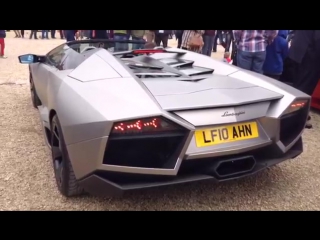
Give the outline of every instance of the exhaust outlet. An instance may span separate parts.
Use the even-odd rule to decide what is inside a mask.
[[[233,175],[236,175],[244,173],[249,172],[253,169],[256,163],[256,161],[253,156],[245,156],[247,157],[243,157],[231,159],[224,161],[219,162],[215,170],[216,174],[220,177],[229,177]]]

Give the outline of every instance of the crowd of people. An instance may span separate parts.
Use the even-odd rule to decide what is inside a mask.
[[[287,83],[307,94],[312,95],[320,77],[320,69],[318,65],[320,61],[320,30],[40,30],[31,30],[29,38],[38,39],[38,34],[40,39],[49,39],[49,32],[52,39],[56,39],[56,32],[59,32],[59,37],[68,41],[85,38],[94,39],[135,40],[135,49],[159,46],[167,47],[169,39],[175,37],[177,41],[177,47],[206,55],[211,57],[212,52],[216,52],[218,43],[224,48],[224,61],[244,69],[252,71]],[[6,30],[0,30],[0,58],[6,58],[4,54]],[[16,38],[25,38],[25,30],[13,30]],[[128,49],[128,44],[123,44],[119,43],[116,47],[116,51],[124,51]],[[232,48],[232,52],[230,54],[230,48]]]

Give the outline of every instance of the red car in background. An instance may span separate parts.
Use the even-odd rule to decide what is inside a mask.
[[[320,81],[319,81],[317,86],[313,93],[312,98],[311,107],[316,109],[320,110]]]

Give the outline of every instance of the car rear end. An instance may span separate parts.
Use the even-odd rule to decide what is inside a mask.
[[[120,195],[127,191],[211,179],[217,181],[224,181],[250,175],[268,167],[296,157],[303,152],[301,135],[303,131],[310,107],[310,98],[279,94],[256,86],[242,85],[233,78],[226,78],[224,84],[234,85],[236,81],[238,87],[221,88],[217,85],[209,85],[205,81],[209,79],[211,83],[222,79],[212,79],[212,70],[199,67],[194,67],[190,61],[179,61],[174,63],[167,60],[162,62],[173,66],[181,72],[181,68],[186,67],[182,75],[177,72],[163,68],[158,64],[153,69],[140,58],[140,62],[128,60],[126,63],[133,71],[163,110],[161,115],[113,122],[109,136],[99,140],[99,149],[101,153],[101,161],[95,171],[80,179],[80,184],[89,192],[96,195]],[[197,97],[198,92],[209,92],[209,96],[219,95],[220,103],[207,97]],[[241,92],[241,97],[232,95]],[[198,85],[194,83],[204,81]],[[181,81],[172,81],[179,78]]]

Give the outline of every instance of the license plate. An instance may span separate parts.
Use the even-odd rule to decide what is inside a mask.
[[[195,135],[196,143],[197,147],[205,147],[220,144],[245,140],[249,139],[258,138],[259,134],[258,127],[256,122],[248,122],[239,124],[232,125],[222,126],[214,128],[201,130],[196,130]]]

